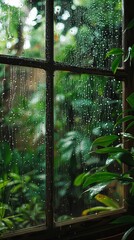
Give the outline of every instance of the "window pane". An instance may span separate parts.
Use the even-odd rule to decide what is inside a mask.
[[[0,4],[0,30],[1,34],[0,39],[0,53],[3,54],[15,55],[20,56],[40,58],[45,58],[45,42],[44,38],[45,24],[45,0],[32,1],[20,0],[15,1],[9,0],[3,0]]]
[[[26,228],[45,223],[45,197],[46,193],[45,186],[45,178],[46,174],[45,169],[45,141],[44,143],[45,130],[45,74],[43,70],[15,66],[13,67],[0,65],[0,73],[1,71],[0,80],[0,215],[1,219],[0,228],[0,232],[3,233],[9,231]]]
[[[121,47],[121,30],[122,14],[121,9],[122,5],[121,0],[107,0],[109,1],[101,0],[77,0],[61,1],[63,0],[55,1],[55,60],[57,61],[80,66],[98,67],[101,68],[109,69],[111,65],[110,60],[105,58],[107,51],[114,47]]]
[[[85,209],[91,208],[96,206],[105,205],[94,199],[89,199],[89,192],[82,194],[87,188],[77,187],[74,185],[74,181],[79,174],[90,171],[92,173],[96,171],[100,167],[105,167],[107,156],[91,153],[92,149],[91,148],[93,142],[97,137],[113,133],[114,124],[118,115],[121,111],[121,94],[122,84],[113,78],[109,77],[93,76],[72,74],[70,73],[57,72],[55,76],[55,202],[55,215],[56,221],[60,221],[80,216],[83,214]],[[102,193],[117,202],[118,208],[122,207],[122,189],[120,185],[114,182],[109,187],[105,187]],[[121,167],[117,164],[113,164],[109,167],[111,172],[121,172]],[[115,128],[114,132],[117,133],[120,129]],[[95,209],[92,214],[98,212]]]

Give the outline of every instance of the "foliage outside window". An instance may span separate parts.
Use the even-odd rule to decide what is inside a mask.
[[[106,155],[101,156],[96,153],[90,154],[93,143],[98,136],[112,134],[116,120],[122,109],[122,82],[124,78],[121,71],[116,79],[110,69],[111,60],[105,57],[108,50],[115,47],[122,47],[122,1],[76,0],[63,1],[59,0],[54,0],[54,19],[48,19],[49,5],[48,1],[3,0],[0,4],[0,30],[1,34],[0,43],[1,62],[0,69],[0,109],[1,113],[0,120],[0,234],[3,234],[40,225],[51,224],[47,207],[52,188],[54,193],[52,206],[54,223],[58,225],[79,219],[86,215],[95,216],[100,211],[108,212],[123,209],[123,188],[115,181],[107,187],[100,185],[104,197],[110,202],[108,208],[104,208],[104,202],[97,198],[92,200],[85,184],[84,189],[79,186],[77,176],[84,171],[94,173],[100,167],[105,168],[106,162]],[[54,32],[54,60],[52,51],[50,52],[52,38],[48,34],[51,20],[53,20]],[[122,171],[122,167],[115,163],[110,170],[112,175]],[[53,170],[53,180],[49,189],[48,179]],[[115,126],[115,132],[117,135],[122,126]],[[53,116],[49,115],[49,106],[53,111]],[[54,163],[49,168],[49,159],[52,163],[54,155]],[[115,145],[122,143],[115,139]],[[50,148],[50,138],[54,147]],[[54,118],[54,126],[53,120],[49,123],[49,118]],[[99,200],[101,206],[97,209]],[[86,213],[86,209],[92,210]],[[53,94],[51,91],[53,86]]]

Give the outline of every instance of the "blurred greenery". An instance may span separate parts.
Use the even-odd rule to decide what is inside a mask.
[[[0,65],[0,141],[1,141],[0,152],[0,233],[45,223],[46,173],[45,139],[46,131],[45,123],[46,121],[46,115],[45,111],[46,105],[46,90],[45,73],[43,70],[12,66]],[[96,203],[90,199],[88,190],[85,197],[80,197],[83,190],[79,183],[81,178],[77,179],[77,188],[73,185],[77,175],[85,171],[95,172],[98,167],[104,167],[107,158],[96,153],[90,154],[90,150],[93,144],[97,144],[94,140],[104,134],[111,134],[117,116],[121,110],[121,83],[112,78],[103,76],[91,76],[87,74],[74,74],[69,72],[55,71],[54,90],[54,155],[55,159],[54,166],[54,181],[55,185],[54,190],[55,197],[54,206],[55,220],[60,222],[82,215],[83,209],[89,209],[90,205],[94,207]],[[111,65],[111,60],[105,58],[106,52],[112,48],[121,46],[121,1],[117,1],[72,0],[65,1],[59,0],[54,0],[54,39],[55,61],[72,65],[93,67],[109,69]],[[14,2],[9,0],[3,0],[0,4],[0,53],[27,57],[28,58],[41,58],[45,59],[45,29],[47,27],[45,16],[45,1],[41,0],[37,1],[32,1],[20,0]],[[121,128],[116,126],[115,133]],[[99,186],[101,189],[105,186]]]

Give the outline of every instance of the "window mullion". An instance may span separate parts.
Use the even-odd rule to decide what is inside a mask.
[[[53,19],[53,11],[54,1],[52,0],[46,0],[46,60],[48,64],[49,68],[46,72],[46,224],[48,228],[52,228],[53,226],[53,197],[54,183],[53,179],[54,167],[54,132],[53,107],[54,106],[53,101],[53,87],[54,73],[53,60],[54,56],[53,51],[54,53],[53,46],[54,42]]]

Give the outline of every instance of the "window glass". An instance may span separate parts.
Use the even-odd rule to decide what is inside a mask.
[[[114,47],[121,47],[121,36],[122,32],[121,29],[122,15],[121,6],[121,0],[107,0],[109,1],[101,0],[68,0],[70,1],[55,0],[55,20],[54,24],[55,30],[55,60],[61,62],[67,63],[72,65],[81,66],[95,67],[109,69],[111,65],[111,62],[105,58],[107,51]]]
[[[44,140],[45,132],[45,74],[43,70],[16,66],[12,67],[8,66],[0,65],[0,145],[0,233],[29,227],[45,223],[45,198],[46,194],[45,185],[46,172],[45,161],[45,144]]]
[[[97,200],[89,199],[89,192],[82,194],[87,188],[78,187],[73,183],[78,175],[84,172],[95,172],[100,167],[105,167],[107,156],[93,153],[91,147],[93,142],[97,137],[113,133],[113,129],[116,134],[119,130],[119,128],[114,129],[114,125],[117,117],[121,110],[121,98],[122,84],[111,77],[82,75],[61,72],[57,72],[55,76],[55,134],[55,202],[54,200],[55,208],[55,215],[56,221],[62,222],[61,221],[81,216],[85,213],[84,210],[90,208],[101,205],[106,206]],[[122,188],[114,181],[109,187],[105,188],[101,193],[115,200],[118,204],[118,208],[122,207]],[[120,172],[122,167],[115,163],[110,170],[112,172]],[[97,210],[90,212],[93,214],[97,212]]]
[[[0,4],[0,32],[1,36],[0,37],[0,54],[6,54],[20,56],[39,58],[45,58],[45,39],[44,41],[45,33],[45,0],[43,1],[39,0],[37,1],[15,0],[17,1],[7,0],[2,0]]]

